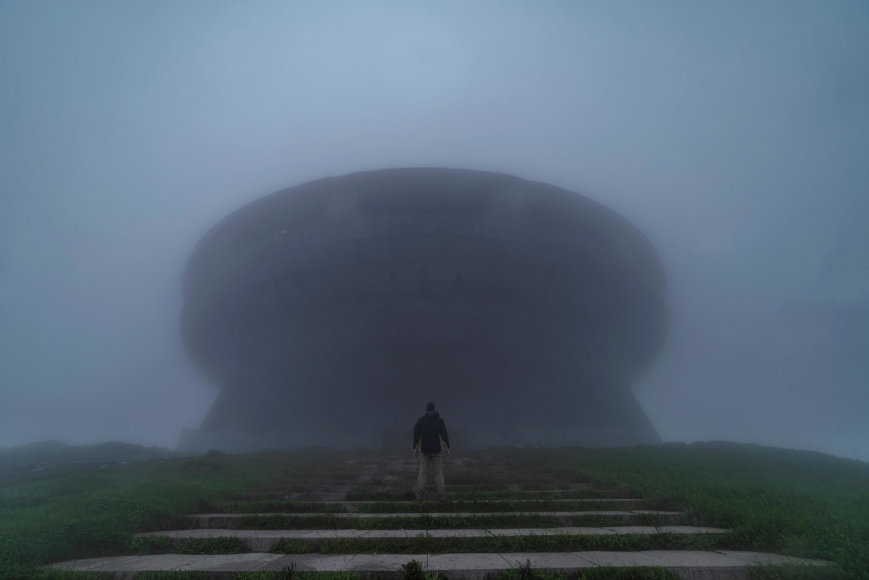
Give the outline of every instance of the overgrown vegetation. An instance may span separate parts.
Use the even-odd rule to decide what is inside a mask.
[[[76,558],[123,553],[133,545],[133,533],[186,526],[185,514],[206,509],[225,495],[292,468],[286,457],[261,455],[235,456],[212,454],[205,457],[164,459],[94,468],[40,478],[31,477],[4,482],[0,489],[0,579],[7,580],[35,577],[41,564]]]
[[[376,501],[369,503],[361,503],[353,507],[360,513],[394,513],[493,512],[615,510],[647,508],[653,505],[648,502],[639,503],[632,501],[623,502],[594,499],[539,500],[535,499],[509,499],[507,500],[459,500],[446,502],[436,501]],[[216,511],[223,513],[340,513],[348,512],[349,508],[346,504],[291,500],[283,501],[266,500],[268,501],[235,501],[222,503],[216,507]]]
[[[177,553],[184,554],[229,554],[251,552],[250,548],[243,539],[236,537],[190,538],[177,539],[166,536],[152,536],[140,536],[132,538],[127,551],[139,554]]]
[[[426,553],[523,552],[567,552],[588,550],[603,551],[682,550],[710,550],[728,547],[723,534],[702,534],[698,535],[662,533],[663,534],[585,535],[482,536],[478,537],[437,537],[422,533],[415,537],[387,538],[369,538],[281,539],[272,547],[271,552],[290,554],[319,553],[329,554],[350,553],[388,553],[403,554]]]
[[[869,577],[869,464],[812,452],[725,443],[696,443],[614,449],[564,451],[560,450],[541,450],[542,459],[550,465],[568,469],[579,477],[589,477],[605,485],[623,484],[659,506],[684,511],[687,522],[731,529],[729,544],[732,548],[782,553],[787,555],[833,560],[845,573],[857,578]],[[806,574],[821,574],[810,569]]]
[[[494,528],[548,528],[569,526],[584,527],[599,527],[625,525],[647,525],[651,526],[674,525],[674,518],[655,514],[634,514],[616,515],[594,514],[562,516],[544,515],[529,513],[512,513],[500,515],[475,515],[391,517],[364,518],[321,515],[308,516],[276,515],[258,515],[233,518],[229,527],[233,529],[366,529],[370,530],[391,529],[408,529],[415,530],[438,529]]]
[[[597,567],[584,569],[573,575],[568,575],[563,572],[554,572],[546,570],[533,569],[529,561],[517,568],[493,576],[493,580],[566,580],[570,579],[583,580],[678,580],[678,575],[664,568],[656,567]]]
[[[588,489],[555,491],[551,490],[541,491],[505,490],[501,489],[481,490],[457,490],[450,480],[450,491],[452,499],[465,501],[524,500],[545,496],[549,499],[605,499],[615,497],[626,497],[626,491],[615,489]],[[361,487],[357,487],[350,490],[347,494],[347,499],[355,501],[381,501],[386,502],[406,500],[406,492],[392,491],[376,491]]]
[[[489,501],[458,501],[445,502],[431,501],[392,503],[388,502],[376,502],[358,505],[359,513],[429,513],[452,512],[508,512],[567,511],[629,509],[636,507],[636,503],[603,502],[594,500],[521,500]]]
[[[426,580],[426,574],[420,562],[416,560],[412,560],[401,566],[401,580]]]
[[[770,565],[750,566],[746,568],[749,580],[845,580],[855,578],[866,578],[866,573],[854,574],[843,571],[840,567],[826,566],[814,566],[786,564],[782,565]]]
[[[291,500],[287,501],[283,500],[255,500],[253,501],[236,501],[222,502],[214,507],[214,511],[220,513],[273,513],[277,512],[284,513],[344,513],[348,511],[347,506],[340,503],[333,503],[329,504],[320,502]]]
[[[648,500],[642,507],[683,511],[682,522],[732,529],[726,534],[692,536],[675,534],[641,535],[442,538],[423,535],[417,538],[284,540],[272,550],[287,553],[399,552],[412,553],[489,551],[506,552],[679,549],[743,549],[833,560],[838,566],[823,568],[768,566],[749,569],[752,578],[771,580],[782,578],[869,578],[869,464],[819,454],[734,444],[696,444],[616,449],[495,449],[477,457],[501,458],[508,469],[486,471],[488,463],[468,461],[463,471],[447,472],[447,487],[459,500],[450,502],[377,502],[358,505],[358,511],[373,513],[424,513],[534,511],[638,508],[638,503],[620,505],[591,501],[600,491],[566,488],[563,482],[595,481],[600,487],[619,490],[619,497],[642,497]],[[186,514],[222,509],[234,512],[282,512],[286,515],[258,516],[234,525],[329,527],[399,525],[408,530],[475,526],[520,526],[515,515],[478,516],[400,516],[368,519],[338,518],[331,514],[349,511],[348,504],[298,500],[325,482],[347,487],[355,482],[354,495],[379,500],[402,497],[413,474],[374,473],[369,484],[358,484],[359,469],[348,458],[359,456],[319,451],[231,456],[216,453],[203,457],[167,457],[130,463],[116,462],[33,472],[0,480],[0,580],[35,578],[42,580],[95,580],[104,576],[38,568],[42,564],[75,558],[128,553],[154,553],[168,550],[195,553],[228,553],[248,550],[245,543],[231,537],[175,542],[156,537],[134,537],[136,532],[187,527]],[[663,570],[593,569],[579,578],[670,578]],[[288,571],[239,575],[248,580],[287,578],[350,579],[355,575]],[[540,570],[514,570],[502,577],[560,577]],[[196,573],[159,573],[147,577],[156,580],[192,580]],[[547,482],[555,483],[542,501],[522,501],[533,487],[548,489]],[[540,514],[522,518],[521,527],[555,523]],[[583,516],[573,524],[594,525],[596,516]],[[478,475],[487,489],[471,490],[470,485]],[[534,473],[533,480],[516,482],[526,473]]]
[[[290,568],[286,568],[282,571],[272,572],[243,572],[236,575],[234,580],[357,580],[363,577],[355,572],[327,572],[305,571],[297,571]]]

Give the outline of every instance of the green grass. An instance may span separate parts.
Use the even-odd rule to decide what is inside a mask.
[[[124,553],[132,544],[133,534],[142,531],[186,526],[185,514],[205,509],[228,493],[245,487],[288,468],[287,460],[265,455],[231,456],[221,454],[213,457],[165,459],[124,465],[108,469],[95,468],[38,479],[7,481],[0,488],[0,579],[7,580],[35,577],[39,565],[75,558]]]
[[[183,538],[177,539],[165,536],[141,536],[132,538],[127,551],[141,555],[148,554],[178,553],[183,554],[233,554],[251,552],[250,548],[243,539],[236,537],[190,538]]]
[[[519,491],[505,490],[474,490],[458,491],[451,481],[449,486],[451,498],[455,500],[477,501],[516,500],[530,499],[536,497],[545,497],[551,499],[590,499],[613,498],[617,497],[624,498],[629,497],[619,490],[590,489],[586,490],[567,490],[543,493],[537,496],[532,493]],[[347,492],[347,499],[354,501],[401,501],[406,500],[406,492],[394,491],[375,491],[358,487]]]
[[[833,560],[845,574],[858,578],[869,578],[869,464],[811,452],[726,443],[697,443],[689,445],[644,446],[624,449],[579,450],[546,450],[541,453],[548,464],[562,468],[583,478],[588,477],[604,485],[623,484],[659,506],[683,511],[687,522],[729,528],[733,548],[774,552],[795,556]]]
[[[494,501],[465,501],[460,500],[447,502],[433,501],[405,502],[377,502],[366,504],[359,504],[357,509],[361,513],[404,513],[459,512],[518,512],[555,511],[610,510],[626,508],[617,502],[603,502],[592,500],[577,500],[555,501],[546,500],[520,501],[516,500]],[[629,506],[637,509],[641,507],[639,502],[630,502]],[[649,510],[650,503],[644,502],[641,508]]]
[[[233,529],[344,529],[413,529],[417,530],[434,529],[497,528],[545,528],[570,526],[583,527],[599,527],[621,525],[672,525],[672,518],[653,514],[618,515],[598,515],[594,514],[565,516],[540,515],[526,513],[522,514],[449,516],[428,516],[360,518],[353,517],[270,515],[237,517],[231,520],[229,527]]]
[[[599,567],[582,570],[577,576],[577,580],[678,580],[679,577],[673,572],[661,567],[629,567],[625,568],[611,567]]]
[[[869,578],[869,464],[814,453],[732,444],[697,444],[613,449],[495,449],[467,456],[479,459],[452,473],[447,465],[448,492],[460,483],[466,498],[450,502],[378,502],[359,506],[361,512],[403,512],[494,511],[497,504],[505,511],[610,509],[581,499],[587,490],[567,491],[565,484],[592,480],[599,487],[623,489],[629,496],[649,499],[645,507],[683,511],[685,523],[730,528],[732,533],[712,536],[608,536],[512,538],[405,538],[393,540],[338,539],[319,542],[283,542],[287,553],[366,551],[551,551],[590,549],[743,549],[833,560],[838,566],[822,569],[760,567],[749,570],[753,578]],[[290,489],[308,493],[319,485],[351,481],[355,467],[344,460],[364,456],[321,451],[313,452],[161,459],[72,470],[67,466],[48,476],[33,474],[0,479],[0,579],[37,578],[44,580],[88,580],[103,577],[39,569],[42,564],[75,558],[166,549],[156,540],[133,540],[134,533],[187,526],[185,514],[212,511],[218,506],[231,511],[283,511],[288,514],[348,510],[346,505],[282,500]],[[577,499],[572,502],[518,502],[521,495],[506,489],[469,489],[476,473],[485,484],[559,489]],[[402,491],[403,483],[414,474],[397,470],[396,489],[382,489],[386,478],[374,473],[371,487],[357,484],[354,493],[384,500]],[[213,552],[242,550],[218,537],[212,541],[186,545],[185,550]],[[535,474],[525,485],[521,480],[523,472]],[[246,501],[260,496],[271,500]],[[507,500],[494,504],[483,499]]]
[[[656,567],[598,567],[585,569],[573,575],[569,576],[562,572],[532,569],[529,563],[514,569],[493,576],[493,580],[567,580],[568,578],[580,580],[678,580],[678,575],[664,568]]]
[[[567,511],[598,510],[651,509],[655,506],[648,502],[634,502],[598,501],[594,499],[572,499],[563,501],[541,500],[533,500],[529,498],[524,501],[516,500],[459,500],[443,502],[439,501],[377,501],[370,503],[361,503],[354,506],[356,511],[363,513],[381,513],[502,512]],[[215,507],[218,513],[344,513],[352,510],[347,504],[303,501],[268,501],[225,502]]]
[[[727,536],[723,534],[709,534],[695,535],[662,533],[664,534],[584,535],[488,536],[467,538],[445,537],[435,537],[425,534],[415,537],[393,538],[336,538],[305,540],[283,538],[274,545],[269,552],[291,554],[318,553],[330,554],[349,553],[386,553],[405,554],[424,553],[433,554],[437,553],[512,552],[562,552],[591,550],[624,551],[665,550],[707,550],[728,548]]]
[[[347,507],[343,504],[327,504],[310,501],[297,501],[269,500],[255,501],[236,501],[222,502],[214,507],[215,513],[271,513],[275,512],[288,513],[344,513],[348,511]]]
[[[865,577],[865,572],[862,576],[844,572],[838,567],[825,567],[798,565],[762,565],[758,566],[750,566],[746,568],[749,580],[839,580]]]
[[[284,571],[268,572],[246,572],[240,573],[235,576],[235,580],[356,580],[364,578],[355,572],[326,572],[304,571],[297,571],[290,569],[285,569]]]
[[[32,580],[111,580],[111,575],[107,573],[74,571],[58,569],[44,569],[33,572]]]

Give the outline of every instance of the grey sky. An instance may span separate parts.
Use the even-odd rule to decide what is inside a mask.
[[[173,446],[182,427],[197,427],[216,393],[189,367],[177,337],[181,270],[198,237],[229,211],[273,190],[319,177],[394,166],[438,165],[500,171],[577,190],[621,213],[647,234],[665,262],[670,282],[671,334],[660,363],[635,390],[664,440],[726,439],[816,449],[869,460],[869,112],[869,6],[864,2],[645,2],[388,2],[50,1],[0,0],[0,430],[0,446],[56,436],[74,443],[114,439]]]

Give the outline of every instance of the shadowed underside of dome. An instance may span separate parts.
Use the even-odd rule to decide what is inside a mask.
[[[664,275],[655,251],[641,233],[614,212],[573,192],[501,174],[462,170],[419,168],[365,172],[307,183],[266,196],[234,212],[204,236],[193,252],[185,274],[182,334],[187,351],[201,370],[221,391],[200,430],[185,433],[181,447],[239,450],[290,446],[374,447],[398,432],[402,446],[426,400],[436,400],[460,446],[543,444],[619,445],[654,442],[658,440],[629,386],[651,364],[660,349],[666,327]]]

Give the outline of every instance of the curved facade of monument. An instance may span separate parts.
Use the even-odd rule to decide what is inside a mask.
[[[196,247],[185,272],[182,341],[196,365],[221,391],[200,429],[183,435],[181,448],[238,450],[288,446],[377,447],[390,439],[410,448],[412,426],[429,399],[437,403],[458,446],[521,445],[618,445],[657,442],[657,437],[629,387],[650,366],[660,349],[666,330],[665,276],[655,250],[636,228],[608,209],[574,192],[501,174],[450,169],[422,168],[373,171],[319,180],[277,192],[236,210],[206,234]]]

